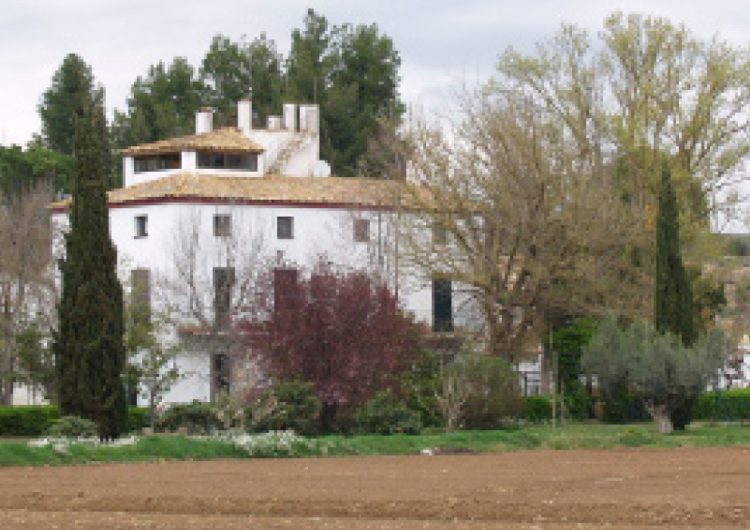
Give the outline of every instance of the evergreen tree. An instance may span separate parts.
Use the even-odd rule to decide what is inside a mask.
[[[654,321],[656,329],[661,333],[668,332],[680,337],[686,346],[690,346],[695,340],[695,334],[693,318],[693,304],[690,280],[683,264],[680,248],[678,205],[673,187],[668,163],[664,161],[660,188],[658,214],[656,226],[656,263]]]
[[[79,114],[85,102],[92,99],[100,101],[103,95],[101,88],[95,88],[93,75],[91,69],[80,56],[71,53],[67,55],[53,77],[51,86],[42,94],[42,101],[38,108],[42,123],[44,144],[51,149],[70,155],[73,151],[74,125],[75,116]]]
[[[127,412],[122,377],[125,360],[122,288],[116,275],[116,251],[110,239],[105,189],[109,173],[110,155],[104,111],[100,102],[89,101],[84,105],[76,123],[74,150],[75,162],[72,183],[72,203],[70,215],[70,231],[66,237],[66,255],[60,264],[62,276],[62,295],[58,308],[59,329],[56,334],[54,347],[59,403],[63,414],[80,416],[96,421],[101,439],[113,439],[126,429]]]
[[[659,196],[659,204],[656,228],[656,266],[654,312],[654,322],[656,330],[660,333],[670,333],[681,338],[684,345],[689,348],[695,341],[696,337],[693,315],[693,305],[691,283],[682,261],[679,233],[679,212],[668,163],[665,161],[663,165]],[[675,429],[682,430],[691,420],[693,407],[697,396],[694,390],[678,389],[673,397],[679,404],[671,409],[670,418]]]

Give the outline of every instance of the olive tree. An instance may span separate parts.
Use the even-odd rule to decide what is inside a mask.
[[[659,333],[650,325],[638,320],[626,328],[621,328],[614,317],[606,317],[583,354],[582,361],[585,370],[595,376],[599,386],[608,392],[618,385],[625,384],[635,396],[643,400],[647,410],[657,424],[660,433],[670,433],[673,429],[672,414],[684,405],[686,400],[702,391],[716,377],[725,360],[726,342],[724,334],[716,330],[709,333],[689,347],[685,346],[677,335]]]

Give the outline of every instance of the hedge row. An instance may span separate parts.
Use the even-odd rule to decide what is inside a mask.
[[[735,389],[723,391],[711,392],[706,392],[699,397],[694,410],[694,419],[701,420],[720,420],[724,421],[743,420],[750,419],[750,388],[746,389]]]
[[[58,407],[53,405],[46,406],[0,406],[0,436],[39,436],[44,434],[48,428],[60,415]],[[128,431],[138,431],[148,425],[148,408],[130,407],[128,415]]]

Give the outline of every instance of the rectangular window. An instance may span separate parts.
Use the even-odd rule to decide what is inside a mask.
[[[148,215],[138,215],[134,217],[135,223],[135,238],[144,238],[148,236]]]
[[[370,239],[370,224],[369,220],[365,219],[355,219],[353,227],[353,236],[355,242],[368,242]]]
[[[219,169],[237,171],[257,171],[257,154],[253,153],[233,153],[211,152],[198,152],[198,168],[203,169]]]
[[[218,214],[214,216],[214,222],[213,224],[214,236],[219,237],[231,237],[231,216],[224,214]]]
[[[150,280],[150,270],[146,268],[137,268],[131,270],[131,307],[133,323],[145,325],[151,321],[151,303]]]
[[[181,155],[178,153],[173,153],[169,154],[145,156],[134,157],[134,172],[137,173],[155,171],[161,171],[181,168]]]
[[[214,302],[214,308],[215,326],[218,328],[226,328],[230,322],[232,290],[235,279],[235,271],[233,267],[214,267],[213,272]]]
[[[433,331],[438,332],[449,332],[453,331],[452,304],[452,286],[450,280],[442,279],[434,279],[432,283],[433,319]]]
[[[447,242],[447,232],[445,226],[436,221],[432,224],[432,238],[433,246],[444,246]]]
[[[283,216],[278,216],[277,219],[277,239],[294,239],[293,217]]]

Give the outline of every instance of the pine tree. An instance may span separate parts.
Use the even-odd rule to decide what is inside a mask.
[[[103,107],[100,102],[88,101],[77,118],[74,147],[75,164],[72,183],[72,204],[70,216],[70,231],[66,237],[66,256],[60,263],[62,278],[62,295],[58,308],[59,327],[54,343],[59,402],[63,414],[80,416],[96,421],[101,439],[116,438],[126,428],[127,412],[122,378],[125,360],[122,288],[116,275],[116,251],[110,239],[108,215],[105,190],[109,172],[110,153]]]
[[[661,333],[670,333],[680,337],[685,346],[690,346],[695,342],[696,336],[693,320],[693,304],[690,280],[683,264],[680,250],[678,204],[672,184],[671,175],[668,163],[664,162],[662,172],[656,230],[656,267],[654,313],[654,322],[656,330]],[[670,414],[670,418],[675,429],[682,430],[691,421],[693,405],[698,397],[687,392],[670,396],[677,403]]]
[[[671,179],[670,167],[666,161],[663,166],[659,199],[659,205],[656,229],[656,264],[654,321],[656,329],[661,333],[669,332],[680,337],[686,346],[690,346],[696,338],[693,320],[693,304],[690,280],[683,264],[680,250],[678,206]]]

